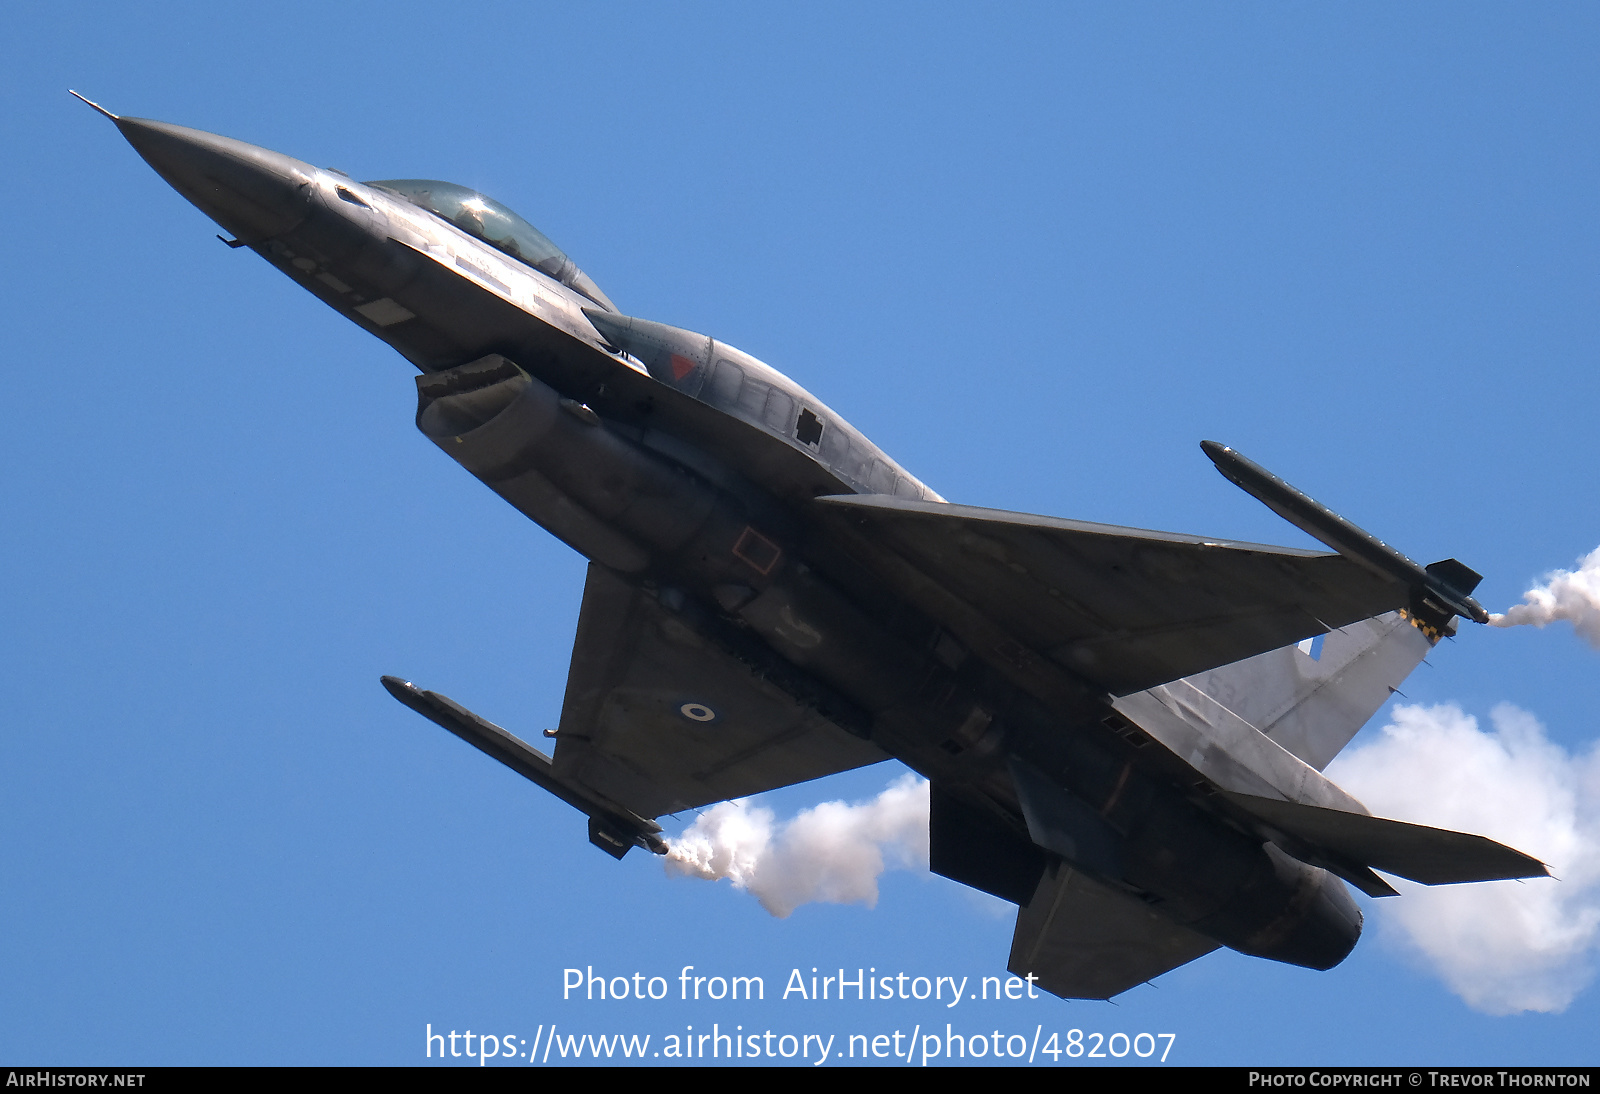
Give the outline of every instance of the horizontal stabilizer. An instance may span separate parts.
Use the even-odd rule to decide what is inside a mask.
[[[1343,876],[1367,867],[1424,884],[1435,885],[1549,876],[1547,867],[1540,861],[1485,837],[1350,812],[1224,791],[1221,796],[1262,823],[1261,834],[1295,856],[1326,867]]]
[[[1133,898],[1108,887],[1057,861],[1044,872],[1033,898],[1018,914],[1008,969],[1018,976],[1032,975],[1041,988],[1063,998],[1107,999],[1217,949],[1219,943],[1167,919]]]

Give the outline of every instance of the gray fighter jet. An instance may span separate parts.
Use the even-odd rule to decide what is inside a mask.
[[[1332,968],[1355,946],[1363,919],[1344,883],[1377,897],[1395,894],[1375,870],[1430,884],[1544,876],[1540,862],[1485,838],[1374,817],[1320,772],[1459,617],[1488,618],[1471,595],[1480,577],[1455,559],[1422,567],[1220,444],[1203,445],[1222,473],[1333,549],[1322,553],[950,505],[800,385],[750,355],[705,335],[626,315],[550,240],[504,205],[459,184],[413,179],[365,182],[230,138],[102,111],[161,177],[248,248],[416,366],[417,428],[474,477],[591,561],[552,757],[442,696],[391,676],[382,680],[394,697],[587,814],[590,841],[619,859],[633,846],[666,851],[656,818],[894,758],[930,779],[932,870],[1020,905],[1009,968],[1063,997],[1108,998],[1219,947],[1312,968]]]

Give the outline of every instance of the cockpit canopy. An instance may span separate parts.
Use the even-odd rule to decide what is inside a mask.
[[[566,285],[611,311],[617,310],[597,285],[540,231],[501,203],[464,186],[436,180],[382,180],[366,184],[393,193],[431,212],[491,246]]]

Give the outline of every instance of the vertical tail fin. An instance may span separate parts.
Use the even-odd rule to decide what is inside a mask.
[[[1323,770],[1426,656],[1435,642],[1403,612],[1395,612],[1345,626],[1326,635],[1189,677],[1188,681],[1317,770]]]

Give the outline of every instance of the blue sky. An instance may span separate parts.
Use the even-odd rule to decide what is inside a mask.
[[[906,872],[886,873],[877,907],[810,905],[779,921],[730,885],[669,878],[648,855],[614,862],[585,843],[582,817],[393,702],[376,681],[397,672],[530,737],[556,721],[581,589],[582,560],[488,493],[414,431],[411,367],[245,251],[233,252],[68,87],[120,111],[228,134],[365,178],[438,177],[474,186],[513,207],[563,247],[627,313],[711,333],[795,376],[951,501],[1293,545],[1304,537],[1215,474],[1196,442],[1229,443],[1420,560],[1456,556],[1486,575],[1478,597],[1501,611],[1539,577],[1600,545],[1600,229],[1594,10],[1576,5],[1017,5],[1008,7],[672,5],[64,5],[18,8],[1,45],[7,398],[0,538],[8,626],[0,629],[0,1061],[38,1063],[416,1063],[433,1030],[615,1032],[894,1033],[1174,1032],[1173,1063],[1592,1062],[1600,1007],[1591,988],[1561,1013],[1492,1017],[1470,1009],[1369,907],[1368,936],[1343,966],[1319,974],[1221,952],[1107,1003],[813,1003],[775,998],[795,967],[979,978],[1004,972],[1011,920],[952,882]],[[1411,702],[1454,703],[1483,722],[1501,701],[1533,714],[1573,754],[1592,746],[1600,689],[1598,655],[1564,627],[1464,632],[1405,686]],[[765,1003],[562,1001],[563,968],[677,977],[684,967],[766,978]],[[827,799],[868,799],[900,774],[888,765],[770,796],[780,816]]]

